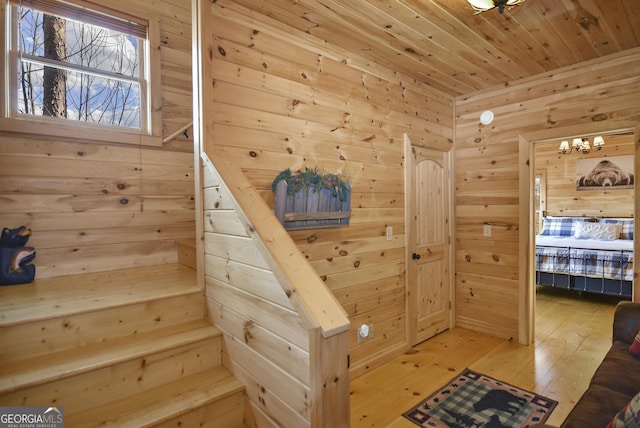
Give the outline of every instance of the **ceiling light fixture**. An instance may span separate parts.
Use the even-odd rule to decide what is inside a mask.
[[[571,149],[568,140],[563,140],[560,144],[559,149],[560,153],[564,154],[571,153],[573,148],[577,152],[581,152],[585,154],[589,153],[592,149],[588,138],[575,138],[572,140]],[[593,140],[593,150],[601,150],[605,142],[602,136],[596,136]]]
[[[500,14],[504,13],[505,7],[509,7],[517,5],[525,1],[526,0],[466,0],[471,6],[474,11],[474,14],[478,14],[492,9],[497,8]]]

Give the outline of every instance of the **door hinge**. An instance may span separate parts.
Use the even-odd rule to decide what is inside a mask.
[[[448,245],[451,245],[451,236],[448,236]]]
[[[448,302],[449,310],[453,309],[452,308],[452,304],[451,301]]]
[[[350,366],[350,354],[348,354],[347,357],[347,367],[349,370]]]

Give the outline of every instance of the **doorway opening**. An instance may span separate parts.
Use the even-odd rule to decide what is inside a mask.
[[[606,142],[601,149],[575,150],[570,147],[573,137],[533,142],[532,155],[531,200],[532,208],[530,230],[533,240],[531,255],[533,300],[544,299],[546,307],[555,299],[563,299],[565,304],[598,303],[613,305],[618,301],[632,299],[633,290],[635,193],[635,135],[633,129],[600,134]],[[568,141],[570,150],[562,154],[563,141]],[[610,166],[611,172],[600,172],[600,165]],[[531,317],[537,322],[537,309]],[[593,140],[594,135],[580,136]],[[618,171],[618,177],[614,178],[614,171]],[[611,230],[609,234],[599,231]]]

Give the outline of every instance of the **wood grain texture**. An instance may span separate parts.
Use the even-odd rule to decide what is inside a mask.
[[[505,88],[477,92],[457,99],[456,152],[456,285],[456,310],[458,325],[472,329],[493,331],[502,337],[528,341],[517,326],[525,320],[524,300],[520,300],[533,286],[527,275],[527,261],[532,260],[531,239],[523,239],[519,231],[529,231],[529,196],[534,187],[522,189],[520,185],[521,174],[528,175],[531,168],[533,145],[536,140],[558,140],[566,137],[635,128],[640,119],[637,101],[640,90],[637,79],[640,68],[640,49],[613,55],[604,60],[595,60],[576,67],[567,67],[554,73],[517,81]],[[493,110],[496,116],[492,124],[485,126],[478,122],[480,112],[487,109]],[[492,224],[492,237],[483,236],[483,224]],[[625,205],[624,212],[629,215],[629,205]],[[525,140],[524,148],[520,149],[520,140]],[[561,205],[576,207],[566,201]]]
[[[634,189],[622,189],[598,188],[582,191],[576,190],[576,164],[578,159],[585,159],[605,157],[609,158],[617,156],[634,155],[635,151],[633,133],[628,134],[605,136],[605,145],[601,151],[593,151],[585,155],[574,151],[570,154],[561,154],[558,149],[561,140],[555,140],[551,142],[535,144],[535,165],[536,171],[543,171],[546,177],[546,214],[553,216],[583,216],[606,217],[634,217]]]
[[[527,1],[500,14],[495,9],[475,16],[466,1],[432,0],[374,0],[356,1],[314,0],[299,2],[284,0],[239,0],[233,2],[283,23],[306,35],[305,43],[311,39],[322,40],[318,45],[325,57],[330,51],[334,60],[345,60],[355,68],[386,78],[393,74],[406,76],[454,96],[460,96],[480,90],[505,85],[517,79],[529,77],[634,48],[640,46],[640,34],[637,30],[640,14],[640,8],[634,0],[615,0],[605,4],[594,0],[545,0]],[[344,55],[330,50],[333,44],[358,55]],[[263,50],[260,37],[256,37],[256,48]],[[224,7],[231,8],[231,2],[221,2]],[[378,105],[378,99],[372,96],[372,102]]]
[[[558,401],[558,405],[546,422],[552,426],[559,426],[589,385],[589,381],[611,345],[611,328],[616,300],[603,296],[579,296],[543,287],[538,290],[536,301],[536,342],[527,346],[495,337],[490,331],[480,332],[457,327],[439,335],[387,363],[377,370],[364,374],[351,382],[351,428],[409,428],[417,426],[400,415],[427,397],[467,367],[503,381]]]
[[[307,6],[285,2],[258,3],[218,1],[205,15],[210,30],[204,57],[203,99],[209,120],[204,127],[206,151],[239,166],[272,210],[275,202],[270,186],[276,175],[285,168],[295,170],[317,167],[326,172],[338,173],[347,178],[352,188],[350,225],[346,227],[293,231],[288,232],[321,278],[347,310],[353,326],[349,335],[352,372],[366,371],[406,346],[404,289],[404,134],[409,133],[415,145],[449,150],[453,142],[453,98],[407,76],[377,65],[361,67],[367,60],[346,47],[325,42],[315,34],[303,31],[298,26],[310,23],[300,14]],[[365,321],[375,324],[376,336],[369,342],[357,343],[355,325]],[[215,220],[220,213],[207,212],[205,219],[207,231],[223,226]],[[393,240],[386,240],[386,226],[394,227]],[[352,7],[334,2],[335,7]]]
[[[139,138],[131,145],[111,143],[109,132],[95,130],[97,141],[87,141],[57,136],[55,127],[51,127],[50,135],[45,137],[30,136],[27,128],[14,133],[0,131],[0,227],[17,227],[23,224],[32,229],[32,237],[28,244],[36,248],[36,277],[41,278],[175,262],[177,258],[176,240],[195,238],[195,218],[192,141],[182,135],[158,148],[141,147]],[[156,132],[169,135],[192,120],[191,57],[191,2],[186,0],[138,2],[109,0],[99,4],[133,15],[156,20],[160,46],[152,46],[152,78],[160,80],[160,92],[153,94],[152,107]]]
[[[349,325],[344,311],[302,256],[275,217],[265,219],[264,212],[272,213],[234,163],[217,170],[207,156],[203,154],[204,207],[208,207],[210,226],[204,231],[206,298],[209,318],[225,333],[225,362],[246,387],[253,414],[260,419],[264,418],[263,426],[298,426],[303,427],[348,426],[348,343]],[[253,227],[253,216],[263,219],[271,227]],[[221,226],[215,226],[218,210],[225,214]],[[229,188],[225,180],[235,183]],[[236,221],[228,221],[235,215]]]
[[[66,403],[65,419],[75,426],[93,426],[110,423],[124,427],[157,426],[177,426],[205,420],[207,415],[216,418],[202,425],[214,428],[240,427],[244,418],[243,386],[222,365],[222,332],[204,318],[204,297],[193,269],[177,264],[117,270],[34,280],[31,284],[0,288],[0,340],[4,345],[0,353],[3,363],[0,369],[0,400],[7,405],[23,406],[28,405]]]

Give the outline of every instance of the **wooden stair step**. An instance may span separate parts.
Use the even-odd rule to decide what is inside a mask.
[[[0,367],[0,395],[27,387],[54,381],[142,357],[221,336],[221,332],[207,320],[202,319],[129,336],[88,345],[68,351],[62,351],[12,362],[4,362]]]
[[[7,345],[0,347],[0,361],[13,361],[82,347],[94,343],[99,343],[111,340],[197,320],[204,319],[203,296],[201,292],[188,292],[187,294],[156,299],[150,301],[136,302],[123,306],[113,307],[84,313],[19,323],[0,329],[0,343]]]
[[[180,246],[182,246],[194,249],[194,251],[196,247],[196,243],[194,239],[178,239],[180,240],[176,240],[176,244]]]
[[[183,295],[190,292],[197,293],[201,292],[197,285],[195,271],[182,264],[170,264],[126,269],[36,280],[32,283],[12,286],[0,287],[0,328],[21,323],[88,312],[166,297]]]
[[[189,412],[155,425],[154,428],[198,427],[203,428],[248,428],[244,421],[245,417],[245,406],[248,405],[247,398],[244,394],[234,394],[234,395],[221,399]]]
[[[197,269],[196,243],[194,239],[184,239],[178,240],[176,242],[178,250],[178,258],[179,262],[193,269]]]
[[[135,395],[113,401],[109,403],[99,403],[99,406],[77,414],[65,414],[65,421],[68,426],[89,427],[95,426],[142,427],[155,426],[233,395],[244,393],[244,386],[223,366],[193,375]],[[241,424],[241,419],[235,424]]]

